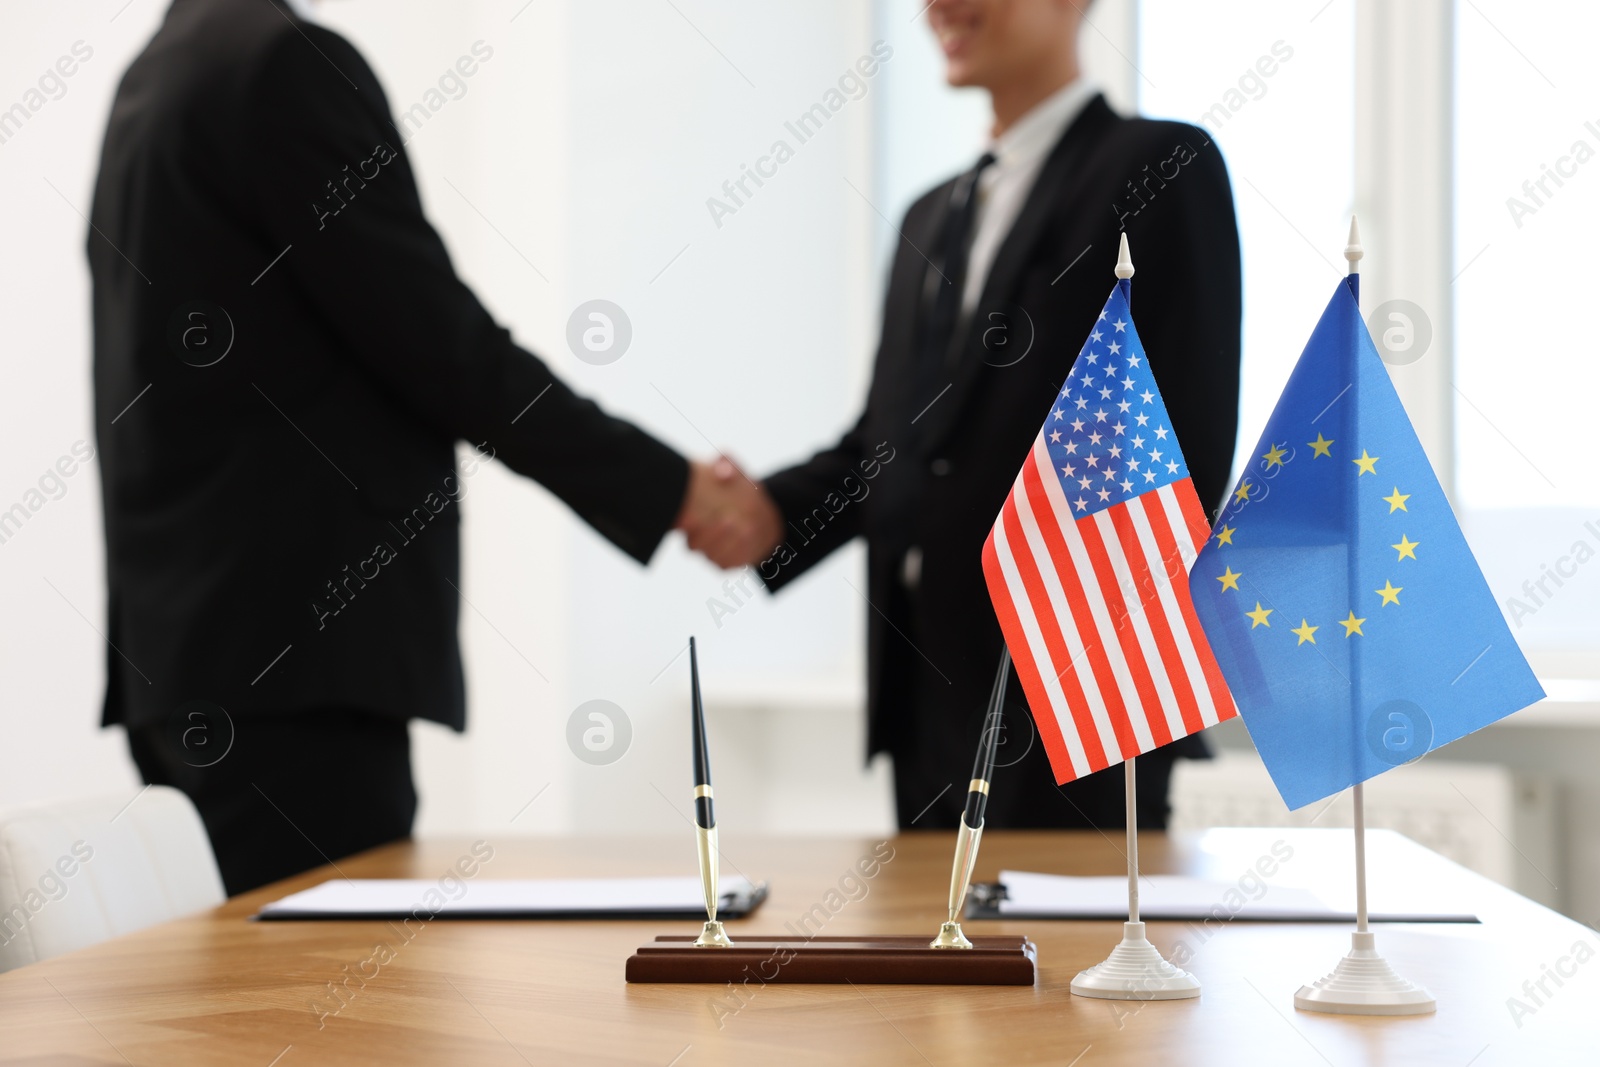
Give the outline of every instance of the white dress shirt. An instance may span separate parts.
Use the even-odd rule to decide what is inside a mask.
[[[315,21],[316,8],[313,0],[286,0],[287,5],[296,16],[307,21]]]
[[[987,147],[996,160],[979,175],[973,231],[962,297],[961,319],[968,320],[980,297],[996,257],[1032,190],[1045,160],[1068,128],[1098,91],[1095,85],[1080,77],[1038,103]],[[920,584],[922,549],[913,545],[901,560],[901,582],[911,590]],[[965,328],[965,321],[957,326],[958,333]]]
[[[1034,186],[1046,158],[1068,128],[1098,91],[1095,85],[1080,77],[1040,102],[988,146],[996,161],[982,172],[978,181],[976,211],[962,301],[962,317],[970,314],[980,298],[996,256]]]

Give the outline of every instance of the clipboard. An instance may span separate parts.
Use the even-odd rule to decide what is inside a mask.
[[[346,921],[430,919],[469,920],[692,920],[704,917],[705,907],[701,879],[686,877],[458,881],[453,889],[430,879],[334,879],[267,904],[253,917],[253,921]],[[768,884],[730,876],[719,881],[719,914],[739,919],[754,912],[768,895]]]
[[[1203,923],[1220,921],[1354,924],[1355,913],[1329,903],[1309,889],[1265,884],[1260,896],[1240,890],[1238,884],[1164,875],[1149,875],[1141,878],[1140,916],[1142,920]],[[972,920],[1127,921],[1127,882],[1123,876],[1081,877],[1002,871],[1000,882],[976,883],[970,887],[964,917]],[[1370,923],[1480,923],[1478,915],[1448,908],[1414,908],[1406,911],[1372,911]]]

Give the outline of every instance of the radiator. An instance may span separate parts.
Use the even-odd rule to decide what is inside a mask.
[[[1556,794],[1550,781],[1516,774],[1496,764],[1447,761],[1435,758],[1400,767],[1366,783],[1366,814],[1368,827],[1392,829],[1470,869],[1557,910],[1563,906],[1556,840]],[[1352,826],[1352,805],[1349,792],[1292,812],[1287,809],[1255,752],[1226,751],[1209,761],[1178,760],[1171,790],[1172,830],[1230,826]]]

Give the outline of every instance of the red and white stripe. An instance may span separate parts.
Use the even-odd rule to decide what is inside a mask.
[[[1237,714],[1232,699],[1196,616],[1187,584],[1187,570],[1210,533],[1190,479],[1166,485],[1104,510],[1077,519],[1057,477],[1041,431],[984,546],[982,565],[1002,629],[1058,782],[1065,783],[1173,741]]]

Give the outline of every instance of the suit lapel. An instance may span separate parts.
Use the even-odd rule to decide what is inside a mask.
[[[956,424],[984,365],[981,327],[992,311],[1004,313],[1033,257],[1052,215],[1071,199],[1069,190],[1085,177],[1085,162],[1101,141],[1115,116],[1101,95],[1094,96],[1062,136],[1044,164],[1036,182],[998,252],[970,321],[948,394],[928,412],[923,421],[929,423],[922,438],[928,449],[937,448]]]
[[[915,391],[906,387],[915,371],[916,346],[919,341],[922,319],[931,305],[928,292],[929,280],[940,278],[931,260],[948,211],[953,180],[935,189],[929,199],[929,207],[920,218],[906,217],[886,300],[883,330],[883,348],[878,361],[875,384],[884,386],[883,400],[896,410],[894,425],[905,426],[916,416],[923,402],[915,399]]]

